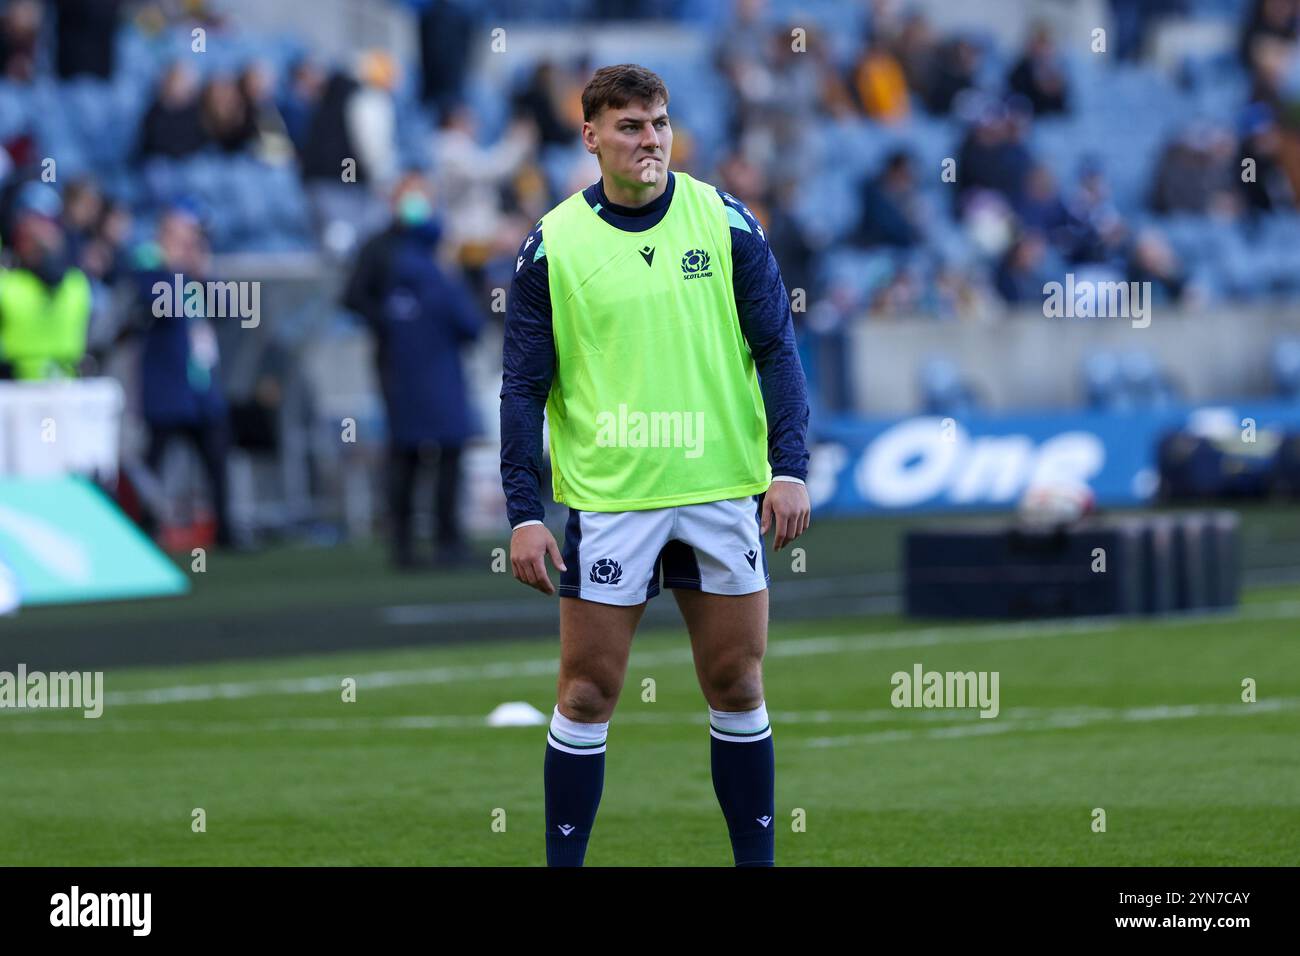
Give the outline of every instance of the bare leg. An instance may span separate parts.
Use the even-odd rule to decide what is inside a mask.
[[[561,597],[560,602],[561,659],[557,690],[557,701],[560,712],[569,719],[589,723],[607,722],[612,714],[624,681],[633,635],[645,609],[645,604],[630,606],[607,605],[574,598]]]
[[[762,663],[767,644],[768,592],[764,590],[741,596],[712,594],[676,588],[674,594],[690,634],[698,680],[709,706],[718,711],[749,711],[763,702]]]
[[[608,605],[561,597],[561,657],[557,691],[557,707],[550,724],[544,769],[547,862],[549,866],[582,866],[603,788],[606,731],[625,678],[633,633],[644,611],[644,604],[629,607]]]
[[[767,590],[741,596],[718,595],[686,590],[674,590],[690,633],[698,679],[710,708],[710,744],[713,787],[726,820],[736,866],[773,866],[775,857],[774,749],[763,694],[762,661],[766,649],[768,598]]]

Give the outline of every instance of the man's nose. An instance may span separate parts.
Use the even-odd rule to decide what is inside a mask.
[[[642,147],[648,149],[657,150],[660,145],[659,137],[656,130],[652,126],[648,126],[642,140]]]

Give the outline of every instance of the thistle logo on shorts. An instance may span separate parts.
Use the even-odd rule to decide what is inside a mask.
[[[703,249],[690,249],[684,253],[681,262],[681,267],[684,274],[683,279],[692,279],[712,276],[713,273],[709,270],[710,262],[710,255]]]
[[[622,577],[622,569],[618,562],[610,558],[603,558],[593,564],[588,577],[592,583],[610,585],[617,585]]]

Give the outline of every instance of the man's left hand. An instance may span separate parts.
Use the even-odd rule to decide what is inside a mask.
[[[810,502],[806,487],[802,483],[783,481],[773,481],[765,495],[762,508],[761,533],[765,535],[770,528],[774,528],[773,548],[778,552],[788,543],[796,539],[806,531],[810,522]]]

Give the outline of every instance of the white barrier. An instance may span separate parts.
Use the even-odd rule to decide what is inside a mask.
[[[95,475],[108,480],[115,478],[118,470],[121,426],[125,397],[120,383],[110,377],[46,382],[0,382],[0,476],[47,477],[71,474]]]

